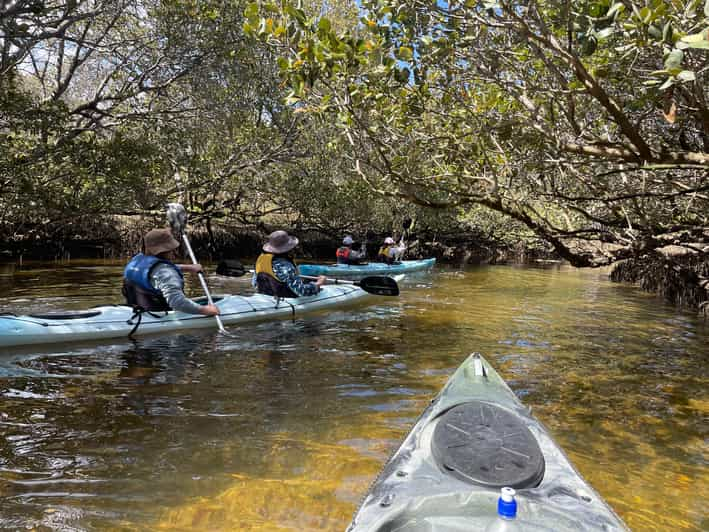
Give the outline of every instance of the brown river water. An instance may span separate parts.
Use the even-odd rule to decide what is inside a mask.
[[[531,407],[584,476],[633,530],[709,530],[709,457],[709,324],[690,312],[680,311],[630,286],[609,283],[604,272],[555,267],[443,267],[403,280],[400,298],[373,297],[356,307],[276,322],[229,327],[233,338],[208,330],[166,335],[0,352],[0,530],[246,530],[251,531],[344,530],[368,486],[427,404],[470,352],[479,351],[488,358],[523,402]],[[0,312],[29,313],[119,303],[121,267],[117,262],[73,262],[52,264],[0,265]],[[216,293],[250,293],[249,280],[209,277]],[[199,287],[194,281],[189,288],[197,296]]]

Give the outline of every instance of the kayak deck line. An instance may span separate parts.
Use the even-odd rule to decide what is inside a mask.
[[[484,529],[497,517],[497,501],[501,487],[512,487],[517,492],[518,514],[512,526],[517,530],[544,531],[627,531],[625,524],[578,472],[541,423],[531,415],[531,409],[522,404],[504,381],[482,356],[473,353],[455,372],[440,392],[425,409],[399,447],[393,452],[361,501],[347,532],[459,532]]]

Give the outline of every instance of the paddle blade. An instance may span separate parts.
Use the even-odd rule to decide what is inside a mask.
[[[246,274],[247,272],[243,265],[237,260],[222,260],[218,265],[216,269],[217,275],[232,277],[240,277]]]
[[[179,235],[183,233],[187,222],[187,213],[184,207],[178,203],[167,203],[167,219],[174,233]]]
[[[370,276],[362,279],[354,284],[369,293],[382,296],[398,296],[400,292],[397,282],[393,278],[385,276]]]

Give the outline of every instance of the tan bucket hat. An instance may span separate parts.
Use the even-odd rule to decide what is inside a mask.
[[[278,230],[271,233],[268,238],[268,242],[263,246],[263,250],[270,253],[284,253],[293,249],[299,242],[299,241],[296,237],[288,235],[287,231]]]
[[[154,229],[150,231],[145,235],[144,239],[145,255],[157,255],[161,253],[171,251],[177,249],[179,246],[179,242],[174,238],[170,229],[164,228],[166,229]]]

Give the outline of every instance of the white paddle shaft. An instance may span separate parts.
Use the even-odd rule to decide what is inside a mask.
[[[203,272],[199,271],[198,275],[201,285],[206,295],[209,304],[212,305],[214,304],[204,276]],[[198,264],[186,234],[182,232],[182,238],[191,260],[193,264]],[[219,315],[215,315],[216,321],[217,321],[220,332],[226,333],[226,331]]]

